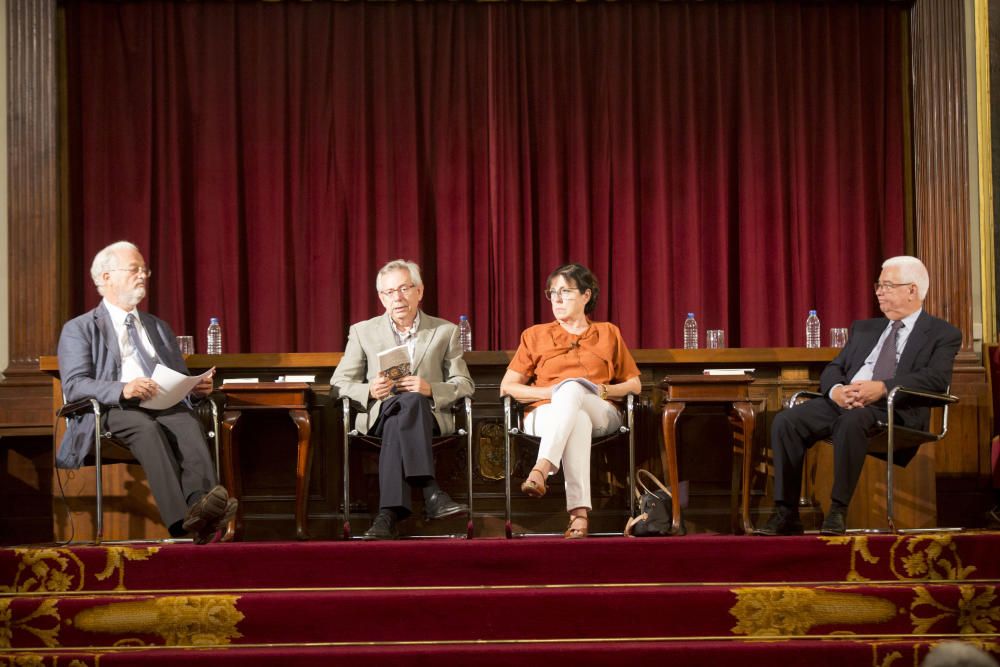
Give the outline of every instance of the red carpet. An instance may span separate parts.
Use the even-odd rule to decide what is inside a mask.
[[[126,664],[207,659],[268,665],[278,651],[284,664],[325,664],[334,658],[354,664],[380,664],[397,658],[418,664],[507,664],[530,655],[559,664],[608,664],[631,658],[677,658],[685,665],[715,664],[732,659],[744,664],[881,664],[891,657],[913,665],[936,642],[953,636],[973,640],[1000,656],[1000,533],[968,533],[925,536],[759,538],[712,536],[653,539],[594,539],[578,542],[550,539],[279,544],[155,545],[0,550],[0,665],[42,658],[42,664]]]

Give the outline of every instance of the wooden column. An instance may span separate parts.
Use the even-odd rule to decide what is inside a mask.
[[[60,244],[58,188],[57,123],[56,2],[52,0],[7,0],[8,44],[7,65],[8,69],[9,263],[9,327],[10,361],[0,385],[0,432],[29,433],[51,428],[51,380],[37,371],[39,355],[54,353],[62,320],[60,278],[62,267],[58,259]]]
[[[914,229],[913,238],[914,253],[924,260],[930,273],[931,287],[924,307],[931,313],[952,322],[963,331],[963,343],[956,362],[951,391],[962,399],[951,415],[949,436],[934,448],[941,493],[940,474],[956,477],[982,477],[988,465],[989,417],[985,371],[981,358],[973,349],[973,265],[979,249],[971,247],[970,177],[969,160],[969,81],[967,75],[967,44],[965,3],[948,0],[917,0],[910,14],[911,67],[913,94]],[[959,488],[970,488],[968,481],[961,481]]]

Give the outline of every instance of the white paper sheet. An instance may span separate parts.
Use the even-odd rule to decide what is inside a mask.
[[[156,382],[160,389],[156,396],[140,403],[141,407],[154,410],[163,410],[173,406],[185,398],[196,385],[204,378],[211,375],[215,368],[211,369],[198,376],[188,376],[177,372],[161,364],[157,364],[151,379]]]

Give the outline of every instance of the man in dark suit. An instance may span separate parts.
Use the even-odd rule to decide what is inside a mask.
[[[954,359],[961,345],[962,333],[949,323],[923,312],[922,306],[929,284],[928,272],[919,259],[903,255],[885,261],[875,291],[884,318],[856,321],[852,326],[847,346],[822,372],[819,391],[825,395],[778,413],[771,427],[771,438],[775,475],[775,508],[767,524],[754,532],[759,535],[795,535],[804,531],[797,511],[805,452],[815,441],[830,438],[834,447],[834,479],[830,509],[821,527],[821,534],[840,535],[846,532],[845,514],[863,467],[868,446],[867,432],[878,422],[887,420],[886,395],[896,386],[944,393],[950,385]],[[925,407],[902,406],[896,408],[897,424],[926,429],[930,411]]]
[[[463,357],[456,324],[425,314],[419,307],[424,290],[418,266],[412,262],[397,259],[383,266],[376,277],[376,289],[386,313],[351,326],[344,355],[331,379],[333,398],[349,397],[360,410],[355,424],[359,431],[376,435],[382,439],[379,462],[380,510],[366,534],[365,539],[394,539],[398,536],[397,523],[411,514],[410,487],[421,488],[425,500],[424,513],[427,519],[439,519],[467,511],[467,507],[454,502],[435,480],[431,441],[433,433],[446,434],[454,432],[454,418],[450,411],[453,402],[473,394],[474,385]],[[408,375],[392,380],[381,371],[378,354],[397,346],[405,346],[410,365]]]
[[[122,440],[143,467],[164,522],[173,538],[193,534],[196,543],[207,543],[235,513],[238,504],[218,482],[204,433],[187,400],[163,410],[147,410],[139,404],[155,396],[160,389],[151,377],[158,363],[185,375],[189,373],[169,324],[136,308],[146,295],[146,283],[151,273],[137,247],[123,240],[101,250],[95,257],[90,272],[103,301],[96,308],[64,324],[58,347],[59,369],[66,402],[95,397],[107,409],[102,411],[102,429]],[[69,423],[58,452],[56,465],[63,468],[79,468],[94,444],[94,414],[78,416]],[[211,393],[213,386],[209,375],[190,392],[197,401]]]

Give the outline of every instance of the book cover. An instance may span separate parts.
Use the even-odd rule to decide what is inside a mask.
[[[383,351],[378,354],[379,369],[380,374],[393,381],[411,375],[411,364],[409,354],[409,350],[407,345],[402,345]]]

